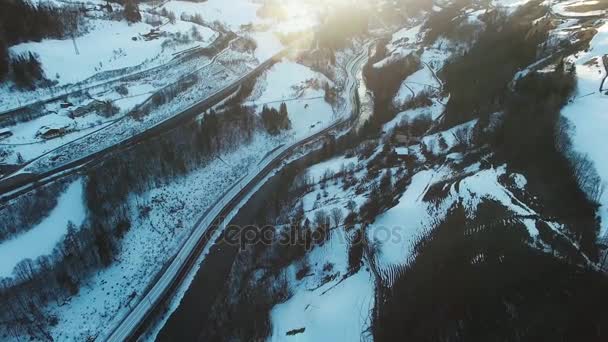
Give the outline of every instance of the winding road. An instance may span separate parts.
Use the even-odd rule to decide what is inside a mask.
[[[50,170],[38,173],[28,173],[23,171],[27,166],[41,158],[49,158],[50,154],[71,144],[77,143],[88,136],[84,136],[49,152],[29,162],[18,170],[0,180],[0,200],[7,201],[56,180],[79,172],[84,166],[97,164],[113,153],[119,153],[149,138],[157,136],[178,126],[188,121],[224,100],[238,90],[240,86],[250,80],[255,79],[258,75],[291,50],[300,41],[296,42],[280,51],[233,82],[200,101],[142,132],[133,135],[118,143],[106,148],[102,148],[85,156],[69,161]],[[214,62],[225,50],[217,54],[208,65]],[[106,129],[117,122],[104,126],[101,130]]]
[[[297,149],[309,143],[324,139],[326,135],[334,131],[351,127],[357,121],[359,110],[356,98],[356,93],[358,85],[357,73],[367,60],[368,54],[368,48],[372,42],[368,42],[357,56],[347,63],[348,76],[345,88],[350,94],[342,113],[351,113],[349,117],[342,116],[329,126],[317,132],[278,149],[259,164],[257,170],[252,170],[224,193],[199,219],[195,225],[191,234],[186,240],[177,253],[152,284],[127,314],[121,319],[119,324],[103,339],[109,341],[118,341],[133,340],[144,333],[154,312],[171,298],[176,289],[180,287],[185,277],[189,274],[204,248],[211,242],[213,236],[228,223],[223,218],[228,216],[233,211],[239,208],[240,203],[275,170],[280,168],[283,163]]]

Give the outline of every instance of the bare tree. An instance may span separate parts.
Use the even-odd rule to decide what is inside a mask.
[[[469,144],[470,140],[470,136],[469,131],[467,127],[459,127],[461,128],[457,128],[454,132],[453,135],[456,141],[456,145],[459,146],[465,146]]]
[[[353,200],[349,200],[347,203],[346,208],[350,211],[352,212],[356,210],[357,209],[357,205],[355,201]]]
[[[586,193],[590,200],[597,202],[599,201],[603,194],[605,186],[595,168],[594,164],[587,155],[582,155],[572,151],[570,158],[572,165],[574,175],[581,189]]]
[[[329,217],[326,211],[322,209],[315,212],[314,219],[315,226],[320,227],[329,225]]]
[[[335,207],[333,208],[332,208],[330,213],[334,223],[334,226],[337,227],[341,224],[343,217],[343,213],[341,208]]]

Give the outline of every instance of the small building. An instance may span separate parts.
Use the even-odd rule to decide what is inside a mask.
[[[13,135],[13,134],[10,130],[5,128],[6,129],[0,129],[0,140],[2,140],[7,138]]]
[[[69,125],[65,125],[67,126],[58,126],[54,127],[44,126],[41,127],[36,134],[36,136],[46,140],[52,139],[65,135],[69,130]]]
[[[399,156],[407,156],[410,154],[409,149],[408,147],[402,146],[400,147],[395,147],[395,153]]]

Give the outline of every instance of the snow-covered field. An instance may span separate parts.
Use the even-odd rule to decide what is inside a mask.
[[[204,2],[176,1],[170,1],[163,5],[160,9],[166,9],[175,14],[178,19],[182,13],[190,15],[199,14],[203,16],[204,20],[210,24],[216,21],[226,25],[230,30],[238,31],[244,25],[255,23],[259,20],[256,13],[260,5],[250,0],[234,0],[230,1],[218,0],[209,0]]]
[[[31,51],[39,55],[47,77],[59,81],[59,86],[66,85],[55,90],[42,89],[22,92],[16,97],[6,88],[0,89],[0,111],[20,106],[30,102],[85,88],[87,92],[69,94],[70,107],[64,109],[62,100],[43,105],[43,116],[30,121],[7,127],[12,135],[0,143],[4,153],[0,162],[12,164],[32,160],[48,152],[53,152],[37,161],[27,171],[43,170],[63,163],[67,160],[80,157],[112,145],[149,128],[225,86],[284,48],[276,33],[281,31],[282,20],[257,17],[260,4],[247,0],[235,2],[214,1],[200,2],[168,1],[162,7],[141,6],[142,11],[158,13],[164,8],[176,14],[177,19],[174,25],[163,19],[164,24],[159,27],[160,37],[147,42],[142,35],[150,32],[152,26],[145,23],[128,24],[124,21],[104,20],[96,17],[87,21],[87,33],[75,39],[76,47],[71,39],[23,43],[10,49],[15,53]],[[219,34],[206,26],[217,20],[223,22],[231,29],[238,30],[240,35],[252,38],[257,43],[253,56],[230,47],[211,60],[203,56],[181,62],[173,60],[175,52],[210,45]],[[123,117],[129,112],[149,99],[153,93],[190,73],[197,73],[200,82],[195,89],[141,120]],[[324,101],[308,98],[322,96],[318,89],[311,89],[303,94],[297,94],[303,98],[290,103],[290,110],[297,113],[292,120],[296,129],[307,127],[307,133],[311,125],[326,122],[325,114],[329,108]],[[92,103],[93,99],[109,103],[117,109],[118,113],[109,117],[101,117],[96,110],[83,116],[74,117],[71,112]],[[310,18],[310,8],[290,0],[284,2],[290,18]],[[43,126],[58,126],[66,129],[60,136],[44,140],[37,133]],[[175,35],[190,36],[195,26],[200,38],[178,43],[172,40]],[[205,20],[205,26],[180,20],[182,13],[188,16],[199,15]],[[296,83],[313,72],[307,70],[290,70],[297,72],[293,76]],[[270,90],[266,95],[275,97],[271,100],[282,100],[285,94],[274,94]],[[256,24],[255,28],[239,29],[246,24]],[[126,93],[118,93],[118,88],[126,89]],[[119,74],[115,70],[128,70]],[[132,74],[138,76],[123,78]],[[68,83],[78,83],[74,87]]]
[[[81,178],[72,182],[65,191],[59,196],[56,206],[43,221],[38,224],[27,231],[10,239],[0,243],[0,278],[11,278],[15,266],[24,259],[30,259],[34,260],[40,256],[46,255],[50,255],[55,247],[63,238],[67,232],[69,222],[73,223],[75,229],[78,229],[84,221],[86,211],[83,201],[83,183]]]
[[[151,16],[162,19],[163,24],[157,28],[160,37],[148,40],[143,37],[155,28],[144,22],[129,24],[125,21],[109,20],[99,9],[86,19],[84,34],[71,39],[45,39],[39,42],[28,42],[11,47],[11,54],[31,52],[39,56],[46,77],[59,83],[52,88],[40,88],[33,91],[16,91],[5,85],[0,87],[0,112],[18,108],[27,104],[65,94],[71,106],[63,109],[64,102],[58,100],[44,105],[42,109],[37,108],[36,112],[43,117],[8,127],[13,136],[0,142],[3,153],[1,162],[11,164],[32,160],[57,148],[49,157],[62,162],[67,155],[74,157],[95,151],[84,151],[87,147],[109,146],[146,129],[193,103],[192,98],[204,98],[278,52],[285,47],[277,34],[310,30],[317,21],[316,4],[291,0],[279,1],[287,17],[268,17],[260,14],[261,4],[252,0],[191,2],[171,0],[163,3],[160,7],[153,4],[140,4],[144,19]],[[196,70],[202,83],[197,91],[187,95],[190,99],[176,99],[175,106],[160,115],[152,114],[143,123],[121,118],[151,97],[154,92],[174,82],[181,76]],[[176,54],[193,48],[209,46],[219,35],[213,29],[217,22],[245,37],[251,38],[257,43],[253,55],[229,48],[221,53],[221,58],[210,61],[204,56],[197,56],[198,60],[175,61]],[[324,122],[324,114],[328,108],[323,100],[297,100],[290,104],[291,110],[299,113],[293,118],[295,128],[305,127]],[[119,111],[117,115],[101,117],[96,110],[83,117],[74,117],[70,114],[76,108],[88,105],[94,100],[109,103]],[[61,125],[67,129],[61,136],[43,140],[37,134],[40,128]],[[182,14],[191,18],[199,14],[205,22],[201,25],[181,20]],[[167,18],[157,15],[165,9],[174,13],[177,19],[172,25]],[[307,98],[319,96],[318,89],[314,89],[301,96]],[[103,1],[88,1],[87,6],[103,5]],[[295,70],[298,76],[304,77],[311,72]],[[127,88],[127,94],[116,92],[119,87]],[[47,165],[48,159],[42,158],[37,164]],[[62,145],[82,139],[68,147]],[[284,94],[276,94],[279,101]],[[65,2],[55,1],[61,7]],[[193,29],[199,33],[196,39]],[[39,169],[39,165],[30,170]]]
[[[318,288],[319,279],[324,273],[323,268],[327,263],[331,263],[334,271],[346,272],[347,262],[347,244],[333,241],[331,237],[328,242],[308,255],[309,261],[313,267],[311,271],[315,276],[306,278],[302,281],[297,283],[294,296],[285,302],[274,307],[271,313],[272,331],[269,341],[282,341],[291,340],[285,333],[305,327],[305,331],[292,337],[298,341],[356,341],[361,340],[362,335],[370,333],[366,331],[370,323],[370,313],[374,305],[374,280],[372,275],[364,269],[340,282],[329,282]],[[287,270],[291,281],[296,283],[295,278],[296,269],[293,265]]]
[[[570,58],[576,65],[576,73],[578,85],[577,96],[562,110],[562,114],[572,122],[574,126],[572,137],[574,149],[588,156],[594,163],[596,169],[604,184],[608,184],[608,156],[604,143],[608,129],[608,81],[605,82],[600,92],[600,86],[607,75],[606,55],[608,57],[608,22],[604,22],[590,43],[590,49],[580,52]],[[605,191],[600,200],[601,204],[600,213],[602,224],[601,235],[608,234],[608,191]]]
[[[89,32],[82,36],[75,38],[75,46],[72,39],[56,40],[46,39],[40,42],[30,42],[20,44],[10,48],[11,54],[18,54],[32,52],[39,56],[47,78],[57,81],[59,85],[80,82],[100,72],[134,66],[157,59],[163,51],[162,45],[168,38],[163,38],[146,41],[140,36],[149,32],[153,27],[141,22],[128,25],[126,21],[90,20],[89,25]],[[189,31],[194,24],[179,21],[180,25],[166,25],[162,29],[170,32]],[[217,34],[208,28],[197,25],[205,44],[211,43]],[[190,48],[201,43],[194,41],[189,44],[181,46],[179,50]],[[175,51],[165,51],[166,59]]]
[[[36,101],[72,92],[114,79],[119,79],[132,73],[154,68],[169,62],[176,53],[196,47],[205,47],[212,43],[219,34],[205,26],[177,20],[175,24],[166,23],[157,29],[161,37],[149,40],[144,39],[143,35],[148,33],[155,27],[142,22],[129,24],[125,21],[115,21],[92,18],[87,20],[87,33],[73,39],[45,39],[39,42],[22,43],[10,48],[10,53],[14,55],[31,52],[38,56],[47,79],[58,82],[53,88],[41,88],[31,91],[18,91],[19,97],[10,96],[15,91],[4,86],[0,87],[0,113]],[[198,32],[198,38],[177,43],[172,39],[175,34],[191,37],[193,26]],[[122,69],[127,70],[116,75],[109,72]],[[91,79],[105,73],[110,73],[97,79]]]
[[[276,64],[265,73],[265,77],[260,79],[256,87],[262,88],[254,92],[253,98],[247,99],[247,103],[255,105],[260,112],[264,105],[279,109],[281,102],[286,102],[293,132],[298,136],[302,136],[327,125],[335,120],[334,113],[331,105],[324,100],[325,93],[323,86],[326,83],[333,87],[333,82],[321,74],[303,65],[285,59]]]
[[[296,273],[302,268],[302,262],[290,265],[287,270],[289,286],[293,296],[285,302],[277,305],[272,309],[271,316],[273,330],[269,340],[274,341],[282,341],[286,339],[286,333],[290,331],[305,328],[304,332],[297,334],[293,338],[306,341],[332,340],[339,341],[351,341],[358,340],[370,323],[370,312],[374,304],[374,278],[366,268],[348,277],[348,251],[349,245],[346,239],[347,235],[340,226],[332,231],[328,240],[321,246],[316,247],[304,257],[306,265],[310,267],[308,275],[300,280],[296,280]],[[339,184],[334,184],[333,180],[329,180],[323,190],[320,185],[324,174],[338,172],[345,167],[354,167],[357,162],[357,158],[338,157],[310,167],[306,172],[316,184],[315,189],[302,198],[303,208],[308,218],[312,220],[316,211],[323,210],[327,211],[333,208],[343,209],[349,200],[353,200],[359,205],[365,201],[364,195],[356,196],[353,189],[344,192]],[[366,171],[360,170],[356,174],[361,177]],[[324,190],[329,196],[323,197]]]
[[[393,169],[395,179],[411,176],[411,182],[398,200],[398,204],[377,217],[366,229],[367,238],[376,248],[374,266],[364,257],[364,265],[354,274],[348,274],[348,236],[353,233],[344,231],[343,225],[332,228],[330,238],[322,245],[316,247],[301,260],[289,266],[287,272],[289,288],[292,295],[288,300],[274,307],[270,315],[273,329],[269,340],[282,341],[287,339],[286,334],[297,332],[293,337],[299,341],[338,340],[365,340],[370,338],[371,315],[374,304],[375,279],[370,268],[375,267],[379,274],[392,267],[406,264],[413,255],[413,244],[447,213],[448,209],[456,203],[461,203],[472,215],[481,201],[491,199],[500,203],[511,210],[515,215],[534,215],[533,211],[515,197],[498,179],[508,171],[504,165],[496,168],[481,169],[478,163],[464,167],[462,171],[457,171],[461,162],[459,156],[452,156],[450,164],[422,166],[416,170]],[[317,211],[338,208],[344,211],[349,201],[353,201],[358,208],[367,200],[367,193],[357,193],[353,187],[345,191],[339,178],[335,179],[330,176],[344,169],[353,169],[355,177],[362,182],[367,182],[365,164],[383,148],[380,144],[373,155],[367,160],[359,160],[355,157],[337,157],[310,167],[306,172],[315,183],[314,189],[302,197],[304,214],[312,221]],[[427,192],[433,186],[461,174],[463,178],[456,183],[448,183],[449,189],[445,198],[438,204],[426,198]],[[525,178],[517,174],[511,174],[520,188],[526,186]],[[309,267],[305,277],[297,279],[296,273],[302,270],[305,264]],[[533,223],[528,225],[532,239],[538,235]],[[330,179],[323,182],[323,175],[329,175]]]

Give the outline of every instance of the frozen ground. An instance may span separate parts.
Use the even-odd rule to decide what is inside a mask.
[[[140,22],[132,24],[123,21],[95,20],[89,20],[89,32],[75,39],[76,45],[75,49],[72,39],[56,40],[46,39],[40,42],[30,42],[17,45],[10,48],[12,54],[31,52],[38,54],[47,78],[57,81],[61,85],[80,82],[102,71],[126,68],[144,63],[158,58],[163,50],[162,45],[166,39],[162,38],[146,41],[140,36],[149,32],[153,26]],[[206,43],[210,43],[215,35],[215,32],[205,27],[199,27],[199,31]],[[187,25],[181,24],[181,29],[187,33],[192,24]],[[198,45],[198,41],[182,47],[183,49]],[[167,28],[174,30],[179,28],[168,24]]]
[[[367,329],[370,323],[370,313],[374,305],[374,280],[372,275],[364,269],[338,283],[330,282],[318,287],[318,278],[324,275],[323,267],[326,263],[331,262],[334,270],[346,271],[347,244],[343,243],[338,246],[331,239],[322,247],[318,248],[309,255],[313,276],[297,283],[294,296],[285,302],[274,307],[271,313],[272,331],[268,341],[356,341],[361,340],[361,336],[368,333]],[[296,283],[295,276],[296,270],[293,266],[287,270],[291,281]],[[302,328],[306,329],[302,332],[290,338],[287,333]]]
[[[279,38],[275,33],[266,31],[267,32],[255,32],[250,35],[256,42],[257,46],[255,52],[255,57],[260,61],[264,61],[268,59],[276,54],[281,51],[284,47]]]
[[[608,23],[604,22],[592,40],[589,49],[578,53],[570,58],[576,65],[577,85],[577,96],[562,110],[562,114],[572,122],[574,126],[572,137],[575,150],[587,155],[594,163],[596,169],[604,184],[608,184],[608,154],[605,147],[606,134],[608,127],[608,80],[600,92],[600,86],[606,75],[606,68],[608,67],[602,57],[608,55]],[[600,213],[602,224],[601,235],[608,234],[608,191],[605,191],[600,200],[601,204]]]
[[[333,87],[333,82],[320,73],[315,72],[306,66],[285,59],[277,63],[265,73],[264,81],[259,81],[257,87],[264,90],[254,91],[254,97],[248,99],[248,103],[256,105],[259,113],[264,105],[278,109],[283,101],[286,103],[290,119],[292,123],[292,131],[298,136],[302,136],[327,125],[335,120],[334,113],[331,105],[325,101],[323,85],[326,83]]]
[[[184,13],[189,15],[200,14],[206,22],[210,24],[216,21],[226,25],[230,29],[236,31],[240,30],[241,26],[254,23],[260,20],[256,13],[260,5],[250,0],[234,0],[230,1],[220,0],[210,0],[203,2],[177,1],[169,1],[159,9],[164,8],[171,12],[175,13],[177,19]]]
[[[79,229],[85,218],[85,209],[83,201],[83,183],[82,179],[78,179],[68,186],[64,193],[59,196],[56,206],[44,220],[26,232],[16,236],[9,240],[3,241],[0,245],[0,278],[6,277],[10,278],[15,267],[19,262],[25,259],[30,259],[34,260],[40,256],[51,254],[56,246],[63,238],[66,234],[69,222],[74,223],[74,228]]]

